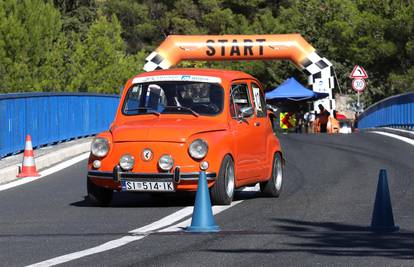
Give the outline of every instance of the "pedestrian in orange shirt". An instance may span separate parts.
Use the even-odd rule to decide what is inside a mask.
[[[320,132],[322,133],[326,133],[327,131],[327,126],[329,119],[330,113],[324,108],[322,104],[319,104],[318,107],[320,111],[317,115],[319,126]]]

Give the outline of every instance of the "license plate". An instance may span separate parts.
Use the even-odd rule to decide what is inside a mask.
[[[125,191],[158,191],[171,192],[175,191],[174,187],[173,182],[152,182],[144,181],[146,182],[136,181],[122,181],[122,190]]]

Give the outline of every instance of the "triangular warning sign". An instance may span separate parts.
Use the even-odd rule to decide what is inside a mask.
[[[360,65],[355,65],[354,69],[353,70],[350,75],[350,78],[368,78],[368,76],[366,72],[363,67],[359,66]]]

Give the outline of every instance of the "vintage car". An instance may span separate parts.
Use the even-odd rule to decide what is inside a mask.
[[[98,134],[92,143],[88,165],[87,184],[88,198],[96,205],[106,206],[111,202],[114,191],[147,192],[173,192],[196,191],[200,171],[205,171],[213,204],[226,205],[231,203],[236,188],[259,183],[262,192],[266,195],[275,197],[279,196],[282,187],[283,167],[283,157],[279,142],[273,131],[268,115],[262,88],[258,80],[245,73],[237,71],[204,69],[173,69],[155,71],[139,74],[126,83],[114,121],[109,130]]]

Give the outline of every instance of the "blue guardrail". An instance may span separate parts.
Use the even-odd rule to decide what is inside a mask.
[[[364,129],[365,128],[383,127],[402,128],[410,130],[414,130],[414,92],[411,92],[390,97],[376,103],[365,110],[359,117],[358,124],[358,128]]]
[[[96,134],[109,128],[110,124],[113,120],[119,103],[119,96],[115,95],[90,94],[82,93],[22,93],[20,94],[0,94],[0,158],[24,150],[25,138],[27,134],[31,135],[33,147],[37,147],[58,142]]]

